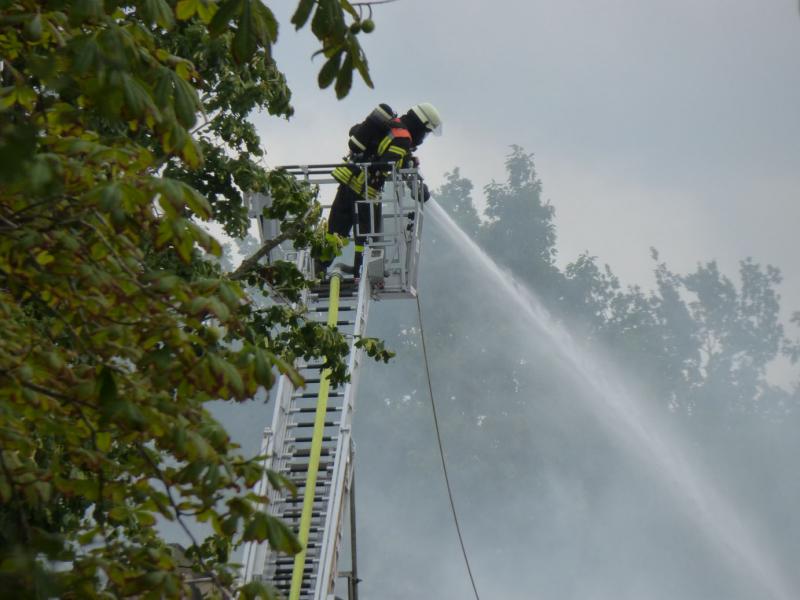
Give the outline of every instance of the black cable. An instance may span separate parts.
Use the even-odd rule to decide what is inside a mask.
[[[420,300],[418,295],[416,299],[420,329],[420,334],[422,345],[427,381],[431,403],[436,434],[441,461],[451,509],[460,545],[469,577],[476,600],[480,600],[463,539],[462,533],[455,506],[454,499],[449,478],[445,457],[432,386],[426,345]]]

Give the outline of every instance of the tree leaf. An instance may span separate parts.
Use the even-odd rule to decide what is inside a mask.
[[[182,184],[183,194],[183,198],[191,210],[199,217],[204,220],[210,219],[212,213],[212,209],[207,199],[194,188],[187,184]]]
[[[279,491],[284,489],[290,492],[295,497],[297,493],[297,487],[293,481],[287,477],[277,472],[267,468],[266,472],[269,483],[274,489]]]
[[[296,27],[297,31],[305,25],[310,15],[315,3],[315,0],[300,0],[296,10],[292,17],[291,22]]]
[[[271,547],[276,550],[292,555],[298,553],[303,549],[302,545],[296,535],[285,523],[269,514],[262,513],[266,519],[267,529],[267,538]]]
[[[281,373],[287,376],[295,387],[298,388],[305,386],[305,381],[299,373],[294,367],[276,354],[273,358],[273,362],[278,368]]]
[[[209,30],[212,36],[217,36],[230,29],[232,19],[236,16],[240,14],[242,7],[243,0],[225,0],[220,4],[209,25]]]
[[[370,75],[367,60],[363,53],[360,46],[356,40],[353,49],[353,62],[363,80],[368,87],[373,88],[374,85]]]
[[[264,512],[256,512],[249,520],[246,526],[242,537],[243,541],[268,541],[270,545],[274,550],[293,555],[302,550],[302,546],[293,531],[279,520],[272,516]]]
[[[52,254],[50,254],[47,250],[43,250],[37,254],[35,258],[36,262],[41,266],[45,266],[53,262],[55,259]]]
[[[216,3],[209,2],[208,0],[199,0],[198,7],[197,11],[199,16],[203,23],[210,23],[217,9]]]
[[[191,169],[197,169],[202,165],[203,161],[202,149],[194,138],[189,137],[189,138],[183,148],[181,155]],[[198,213],[198,216],[205,219],[209,218],[210,213]],[[203,217],[202,214],[206,214],[208,216]]]
[[[238,27],[232,43],[232,47],[234,58],[238,63],[245,63],[255,53],[257,46],[256,27],[252,7],[252,0],[242,0],[242,9],[240,18],[237,23]]]
[[[175,112],[179,122],[185,127],[192,127],[196,121],[196,114],[200,107],[199,100],[195,88],[188,82],[176,75],[172,77],[174,87],[174,102]]]
[[[347,52],[343,63],[338,73],[335,86],[337,98],[342,99],[348,94],[352,86],[353,61],[351,52]]]
[[[318,76],[318,84],[320,88],[325,89],[334,81],[339,70],[342,56],[342,52],[341,51],[327,60],[321,69]]]
[[[144,0],[143,6],[145,14],[147,18],[161,27],[168,30],[172,28],[175,22],[173,10],[165,0]]]
[[[197,11],[201,0],[179,0],[176,6],[176,15],[179,20],[186,20],[192,17]]]
[[[260,348],[256,348],[254,355],[254,374],[258,383],[262,385],[267,389],[271,388],[274,384],[275,377],[268,357],[266,351]]]
[[[330,37],[333,31],[334,24],[332,14],[330,10],[330,0],[318,0],[318,5],[313,17],[311,26],[313,34],[320,39],[325,39]]]
[[[110,406],[116,403],[118,399],[116,382],[115,381],[112,370],[105,365],[101,370],[98,379],[98,396],[101,404]]]
[[[122,86],[126,107],[136,116],[142,115],[147,108],[155,108],[152,103],[149,93],[137,79],[127,75],[123,75],[122,80]]]
[[[340,6],[347,12],[351,15],[353,19],[358,20],[360,19],[360,16],[352,5],[348,0],[340,0]]]
[[[270,43],[277,41],[278,35],[278,23],[272,11],[264,4],[259,0],[252,0],[253,4],[254,15],[260,24],[261,35],[263,36],[260,40],[265,47],[268,47]]]
[[[111,432],[98,432],[95,437],[98,450],[102,452],[106,453],[110,450],[111,446]]]

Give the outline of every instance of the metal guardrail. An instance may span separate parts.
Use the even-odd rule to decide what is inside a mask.
[[[354,222],[354,234],[368,239],[362,275],[368,277],[372,285],[373,296],[377,298],[412,298],[417,296],[417,278],[420,250],[420,239],[423,222],[423,183],[417,168],[400,169],[392,162],[350,162],[283,166],[279,168],[299,179],[318,186],[341,185],[330,175],[334,168],[345,166],[362,170],[367,181],[376,180],[379,173],[383,175],[378,198],[370,199],[365,194],[356,204],[368,208],[370,213],[369,226],[365,229]],[[270,196],[263,194],[250,194],[248,198],[250,216],[258,219],[262,240],[272,239],[280,233],[280,223],[263,217],[263,209],[271,204]],[[312,262],[305,251],[287,246],[274,249],[269,260],[291,260],[309,277],[314,277]],[[324,208],[329,209],[329,205],[323,204]]]

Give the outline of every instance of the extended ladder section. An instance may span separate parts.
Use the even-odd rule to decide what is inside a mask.
[[[305,381],[305,387],[295,389],[288,378],[282,376],[278,383],[271,427],[265,430],[261,451],[265,458],[265,467],[288,477],[298,487],[296,496],[271,489],[265,477],[259,485],[258,493],[270,499],[264,510],[283,520],[296,531],[305,549],[295,557],[275,553],[265,544],[248,543],[244,548],[243,581],[263,580],[275,586],[288,600],[333,600],[334,585],[338,577],[348,577],[347,594],[350,600],[357,600],[356,556],[352,552],[350,572],[338,572],[347,508],[354,519],[350,496],[353,482],[354,448],[351,431],[355,398],[363,352],[355,345],[366,329],[370,299],[415,297],[422,222],[421,182],[415,169],[401,170],[391,167],[380,199],[361,201],[381,219],[370,219],[374,230],[357,232],[369,239],[362,272],[353,276],[345,276],[337,262],[329,270],[330,276],[318,277],[318,284],[307,293],[299,310],[305,310],[308,318],[333,325],[347,338],[349,351],[347,359],[349,382],[336,388],[329,387],[329,374],[320,361],[312,360],[295,365]],[[309,278],[315,277],[313,262],[306,250],[278,247],[270,254],[269,261],[290,260]],[[252,216],[258,219],[263,242],[278,235],[278,224],[265,218],[262,211],[271,200],[262,194],[249,197]],[[316,185],[336,183],[328,174],[337,164],[286,168],[296,176]],[[357,167],[368,170],[374,167],[366,163]]]

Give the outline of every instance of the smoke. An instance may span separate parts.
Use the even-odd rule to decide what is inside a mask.
[[[670,415],[647,404],[647,395],[581,348],[540,309],[535,298],[497,270],[462,239],[455,244],[438,222],[447,219],[434,208],[433,236],[428,230],[421,292],[435,388],[457,507],[480,593],[484,597],[517,598],[746,599],[795,597],[774,549],[787,547],[786,539],[764,544],[758,529],[792,515],[790,502],[761,515],[762,504],[746,510],[720,492],[700,464],[708,458],[693,440],[669,432]],[[452,524],[437,457],[413,310],[401,303],[381,303],[373,307],[370,333],[392,339],[399,356],[390,366],[367,366],[363,375],[355,428],[358,449],[360,558],[364,595],[391,599],[408,597],[467,598],[471,595]]]

